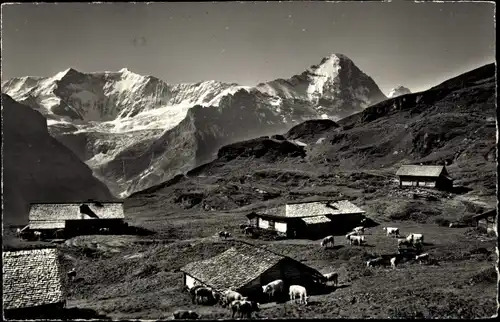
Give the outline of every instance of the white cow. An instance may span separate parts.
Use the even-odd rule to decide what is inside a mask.
[[[348,232],[350,233],[346,234],[345,238],[346,236],[346,240],[349,240],[350,236],[357,236],[358,234],[357,232],[351,231],[353,232]]]
[[[240,300],[247,299],[240,294],[240,293],[230,289],[228,289],[222,293],[222,299],[221,297],[222,305],[222,306],[226,306],[226,305],[231,303],[236,300]]]
[[[330,273],[324,274],[324,276],[327,282],[330,281],[332,281],[335,286],[338,286],[338,273],[336,272],[332,272]]]
[[[413,243],[418,242],[422,242],[423,244],[424,238],[423,234],[419,234],[411,233],[405,238],[409,241]]]
[[[291,301],[295,301],[297,297],[299,299],[299,303],[302,303],[307,305],[307,292],[305,287],[298,285],[291,285],[289,288],[289,293],[290,299]]]
[[[326,245],[331,245],[333,248],[334,244],[334,236],[331,235],[326,237],[321,241],[321,246],[326,248],[328,246]]]
[[[393,227],[383,227],[383,230],[386,231],[386,236],[394,235],[395,236],[399,236],[399,228]]]
[[[349,239],[349,241],[352,246],[352,244],[363,245],[361,244],[366,243],[366,239],[365,236],[350,236]]]
[[[416,255],[415,260],[418,260],[421,265],[423,261],[427,261],[429,258],[429,254],[427,253],[422,253],[424,254]]]
[[[366,262],[367,267],[376,267],[374,266],[378,265],[382,264],[383,258],[374,258],[376,259],[371,259]]]
[[[269,295],[269,300],[274,297],[276,293],[282,293],[284,289],[284,284],[283,280],[279,279],[274,281],[273,281],[264,286],[262,286],[263,292],[264,293]]]

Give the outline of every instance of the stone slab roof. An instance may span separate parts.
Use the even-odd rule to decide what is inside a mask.
[[[64,298],[62,286],[61,271],[56,248],[45,248],[41,249],[36,249],[16,251],[4,251],[2,255],[3,259],[3,303],[4,309],[17,309],[64,302]]]
[[[314,224],[318,224],[330,222],[332,221],[327,217],[322,215],[321,216],[307,217],[302,218],[302,219],[305,223],[309,225]]]
[[[396,174],[397,176],[424,177],[435,177],[435,178],[439,177],[445,168],[444,166],[421,165],[402,165],[398,170]]]
[[[326,215],[338,215],[343,214],[364,213],[365,211],[353,204],[347,200],[343,200],[335,202],[321,201],[302,203],[295,203],[286,205],[286,217],[304,217]]]
[[[61,228],[62,223],[66,220],[79,220],[102,219],[124,219],[123,203],[119,202],[111,203],[102,203],[98,204],[91,202],[86,202],[82,203],[56,203],[32,204],[30,210],[29,216],[30,226],[31,229],[37,229],[35,227],[57,228]],[[86,208],[82,214],[81,205]]]
[[[233,287],[237,289],[244,286],[275,265],[285,257],[268,251],[264,249],[246,244],[242,244],[231,248],[224,252],[209,259],[190,263],[183,267],[181,271],[220,291]]]

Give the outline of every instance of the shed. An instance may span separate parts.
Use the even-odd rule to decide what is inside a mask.
[[[43,316],[52,315],[57,311],[64,309],[65,305],[65,301],[62,282],[62,270],[58,258],[58,252],[56,248],[49,248],[33,249],[10,251],[4,251],[2,255],[3,261],[3,305],[5,316],[12,318],[39,318]]]
[[[485,228],[488,232],[493,231],[497,231],[496,216],[497,218],[497,211],[496,209],[492,209],[480,214],[474,216],[473,218],[476,222],[476,226]]]
[[[453,179],[449,175],[444,165],[402,165],[395,175],[399,177],[399,183],[400,187],[425,187],[436,188],[442,190],[450,190],[453,186]]]
[[[233,247],[220,254],[205,260],[190,263],[180,269],[184,274],[184,285],[190,288],[198,284],[206,285],[220,292],[231,288],[245,296],[255,299],[262,300],[262,286],[278,279],[282,279],[287,289],[289,285],[298,284],[313,289],[319,282],[324,281],[323,275],[318,271],[297,261],[290,258],[251,244],[241,242],[240,244]]]
[[[115,229],[121,227],[124,223],[124,217],[123,202],[112,201],[104,202],[87,201],[85,202],[63,203],[39,203],[30,205],[29,220],[29,229],[49,233],[59,229],[64,229],[65,233],[69,234],[78,233],[90,233],[100,228],[106,228]]]
[[[336,201],[322,200],[323,201],[300,202],[290,202],[284,205],[264,210],[258,213],[254,212],[246,216],[252,225],[262,229],[273,230],[288,237],[313,237],[316,239],[334,233],[342,233],[349,230],[358,225],[364,216],[365,211],[353,204],[347,200]]]

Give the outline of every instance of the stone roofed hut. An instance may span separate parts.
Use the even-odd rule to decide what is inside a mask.
[[[45,203],[31,204],[29,215],[29,229],[42,232],[46,235],[51,235],[55,230],[64,229],[65,236],[70,236],[75,234],[90,233],[96,232],[100,228],[110,228],[110,231],[123,227],[124,223],[124,217],[123,202],[115,201],[102,202],[88,201],[86,202],[62,203]]]
[[[399,183],[400,187],[425,187],[436,188],[442,190],[448,190],[453,188],[453,179],[449,175],[444,165],[437,166],[435,165],[402,165],[395,175],[399,177]]]
[[[480,214],[474,216],[473,219],[475,220],[477,228],[478,227],[482,227],[488,231],[486,232],[496,232],[497,228],[497,222],[496,224],[497,214],[497,209],[492,209],[487,211]]]
[[[292,202],[272,208],[266,209],[257,213],[253,212],[247,216],[251,225],[263,229],[275,231],[290,238],[310,238],[317,239],[333,233],[344,233],[359,225],[364,216],[365,211],[353,204],[347,200],[336,201],[320,200],[322,201],[300,202]]]
[[[62,280],[62,270],[59,261],[57,248],[53,247],[45,247],[47,248],[29,249],[10,251],[3,251],[2,257],[3,261],[3,307],[6,318],[13,319],[33,319],[57,315],[57,312],[61,312],[65,306],[65,301]]]
[[[220,292],[232,288],[243,295],[255,300],[264,301],[262,286],[278,279],[284,280],[286,290],[289,285],[298,284],[314,290],[324,278],[322,274],[316,270],[290,258],[248,243],[240,242],[240,244],[231,248],[220,254],[205,260],[190,263],[180,269],[184,274],[184,285],[190,288],[199,284],[210,287]]]

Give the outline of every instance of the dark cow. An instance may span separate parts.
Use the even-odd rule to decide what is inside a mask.
[[[76,272],[75,268],[71,269],[67,274],[68,278],[72,281],[74,280],[76,276]]]
[[[195,290],[195,302],[196,304],[201,303],[210,303],[214,301],[215,300],[214,293],[211,288],[204,287],[202,287]]]
[[[195,303],[196,295],[196,290],[203,287],[203,285],[197,285],[193,286],[190,290],[189,288],[189,292],[190,294],[192,299],[192,303]]]
[[[245,226],[244,233],[246,235],[252,235],[254,231],[253,227],[249,226],[247,226],[246,228]]]
[[[252,312],[256,312],[260,310],[259,307],[259,303],[253,301],[243,300],[245,301],[240,301],[240,303],[237,309],[240,314],[240,318],[246,316],[246,318],[250,319],[251,317]]]

